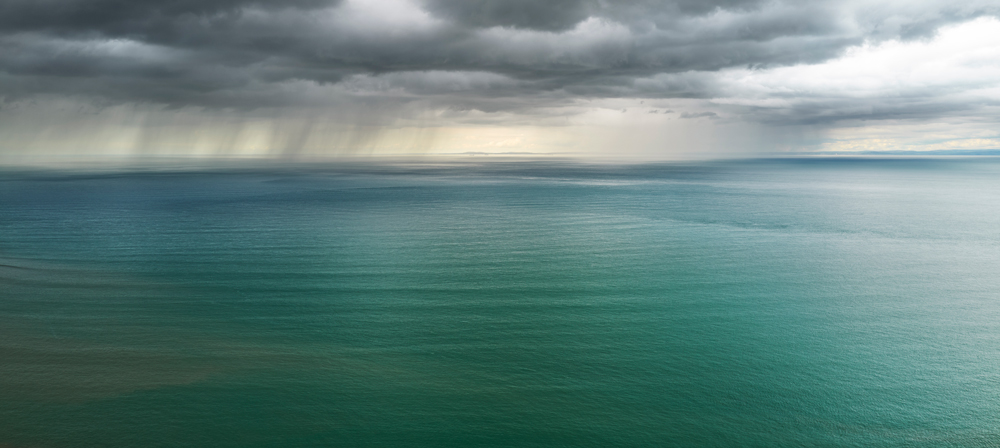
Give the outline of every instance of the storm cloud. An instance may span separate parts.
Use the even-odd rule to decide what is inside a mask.
[[[971,115],[989,121],[997,104],[994,55],[979,48],[947,68],[921,65],[919,52],[933,51],[953,60],[956,44],[940,43],[943,30],[964,26],[955,33],[993,46],[1000,7],[996,1],[898,1],[892,2],[718,0],[714,1],[594,0],[326,0],[250,1],[1,0],[0,9],[0,87],[5,115],[27,103],[68,99],[102,107],[129,105],[162,110],[193,109],[252,115],[266,109],[296,116],[309,109],[333,120],[357,124],[388,115],[408,117],[429,126],[444,123],[488,124],[561,123],[569,117],[587,117],[596,108],[627,112],[677,111],[672,118],[747,121],[776,125],[824,125],[862,120],[900,120]],[[883,62],[887,50],[896,58],[876,72],[866,68]],[[961,67],[980,67],[972,74]]]

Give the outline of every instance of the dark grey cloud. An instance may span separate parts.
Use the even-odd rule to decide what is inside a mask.
[[[720,94],[717,81],[699,74],[737,67],[767,68],[823,61],[840,55],[845,48],[869,40],[925,38],[940,26],[999,11],[995,2],[878,4],[858,5],[835,1],[689,0],[411,0],[190,0],[162,1],[90,0],[0,0],[0,94],[10,101],[41,95],[89,97],[106,101],[223,108],[322,106],[326,100],[299,88],[303,82],[333,88],[334,94],[352,101],[428,102],[445,107],[494,111],[544,107],[583,98],[711,98]]]
[[[646,22],[660,24],[670,24],[680,17],[704,15],[721,10],[744,11],[758,8],[765,2],[761,0],[676,0],[672,1],[652,0],[553,0],[549,1],[525,0],[427,0],[425,4],[431,12],[469,27],[486,27],[499,26],[550,31],[563,31],[571,28],[590,17],[602,17],[629,24]]]
[[[541,2],[533,0],[429,0],[425,4],[431,13],[468,27],[489,27],[498,26],[553,31],[563,31],[571,28],[588,17],[594,8],[596,2],[585,0],[554,0]]]
[[[110,35],[157,36],[163,31],[170,28],[173,22],[185,17],[203,17],[222,14],[233,14],[247,8],[257,8],[273,11],[292,8],[311,9],[337,5],[341,0],[6,0],[0,3],[0,27],[8,31],[48,31],[57,33],[94,32]]]
[[[695,113],[685,112],[680,115],[680,118],[686,119],[705,118],[717,118],[719,115],[714,112],[705,112]]]

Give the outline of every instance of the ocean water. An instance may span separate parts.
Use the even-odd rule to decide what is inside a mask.
[[[6,170],[0,173],[0,447],[442,447],[781,446],[1000,447],[1000,161],[988,158],[958,159],[811,159],[613,166],[552,161],[361,164],[92,172]]]

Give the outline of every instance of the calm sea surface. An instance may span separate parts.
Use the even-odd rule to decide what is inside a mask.
[[[806,160],[615,166],[549,162],[364,165],[108,173],[0,171],[0,447],[314,447],[785,446],[1000,447],[1000,160],[970,158],[958,160]]]

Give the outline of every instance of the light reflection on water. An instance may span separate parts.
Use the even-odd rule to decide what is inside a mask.
[[[998,407],[1000,244],[1000,165],[991,159],[757,161],[672,165],[596,166],[553,162],[467,165],[364,165],[130,173],[8,172],[0,176],[0,357],[0,443],[15,446],[343,446],[760,445],[980,446],[1000,443],[995,426]]]

